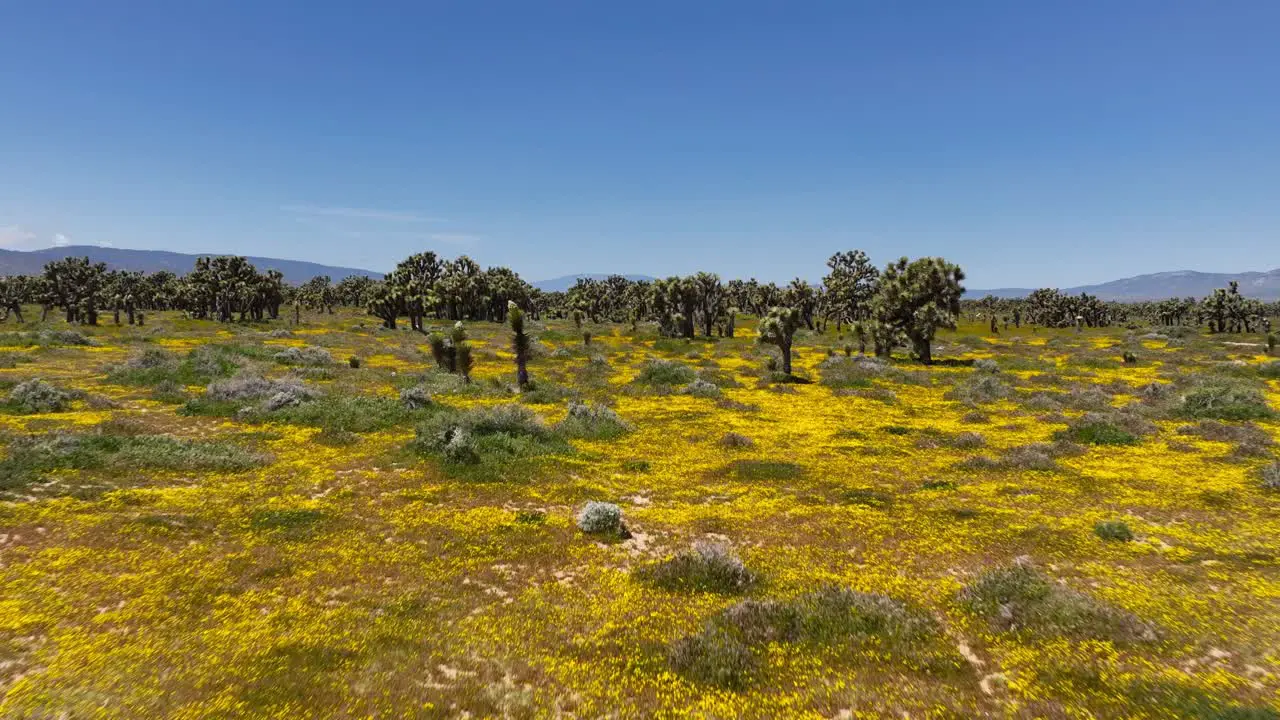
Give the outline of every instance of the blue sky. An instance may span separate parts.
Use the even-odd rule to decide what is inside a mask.
[[[427,249],[512,267],[531,280],[578,272],[684,273],[707,268],[727,277],[818,278],[833,251],[863,247],[880,265],[900,255],[943,255],[965,266],[971,287],[1073,285],[1150,271],[1271,269],[1280,261],[1280,1],[1144,0],[837,2],[668,1],[624,2],[286,2],[225,0],[130,2],[40,0],[0,4],[0,246],[26,248],[62,243],[279,256],[382,270],[409,253]]]

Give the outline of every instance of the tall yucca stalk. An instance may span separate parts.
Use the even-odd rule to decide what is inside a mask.
[[[531,345],[531,339],[525,331],[525,320],[523,311],[512,301],[508,302],[508,320],[513,334],[512,344],[517,372],[517,384],[523,390],[530,384],[527,366]]]

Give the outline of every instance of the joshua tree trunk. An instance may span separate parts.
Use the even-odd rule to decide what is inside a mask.
[[[923,364],[928,365],[932,364],[931,349],[931,342],[927,339],[920,338],[913,341],[913,347],[918,358]]]
[[[780,346],[782,357],[782,372],[786,375],[790,376],[792,372],[792,345],[789,341]]]

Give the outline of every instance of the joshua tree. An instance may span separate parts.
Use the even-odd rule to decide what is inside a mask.
[[[527,368],[527,364],[531,347],[531,339],[525,331],[524,312],[512,301],[508,302],[508,321],[513,334],[512,343],[514,358],[517,370],[517,383],[520,389],[525,389],[529,384],[529,376]]]
[[[854,322],[865,317],[868,304],[874,294],[879,275],[879,271],[871,262],[866,253],[860,250],[855,250],[848,252],[836,253],[826,263],[831,272],[823,278],[823,285],[829,294],[829,304],[831,313],[837,324],[837,333],[841,330],[842,324]]]
[[[904,257],[886,267],[873,302],[873,316],[890,338],[893,333],[899,333],[910,342],[915,356],[926,365],[932,363],[931,346],[938,328],[954,329],[960,310],[960,298],[965,290],[961,284],[965,274],[958,266],[936,257],[922,258],[912,261]],[[881,349],[881,333],[877,333],[877,355]],[[993,313],[992,328],[996,321]]]
[[[724,336],[728,338],[733,338],[735,334],[736,315],[741,311],[736,307],[730,307],[726,310],[724,322]]]
[[[581,329],[583,321],[584,315],[583,310],[575,308],[572,312],[572,319],[575,325],[575,329]]]
[[[592,333],[589,331],[582,331],[582,337],[584,346],[590,346],[592,338]]]
[[[799,312],[793,308],[785,307],[775,307],[770,309],[769,313],[761,320],[758,331],[758,342],[774,345],[778,347],[782,355],[782,366],[781,370],[785,375],[790,375],[792,370],[792,345],[794,334],[802,322]]]

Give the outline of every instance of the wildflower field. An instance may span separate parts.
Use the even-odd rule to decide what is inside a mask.
[[[792,376],[782,375],[748,318],[732,338],[662,339],[651,327],[532,320],[531,388],[516,392],[510,330],[498,324],[467,324],[474,364],[469,379],[439,369],[421,332],[384,330],[361,313],[331,315],[305,314],[301,325],[197,321],[155,312],[144,327],[9,324],[0,329],[0,717],[7,718],[840,718],[863,717],[1280,718],[1280,368],[1257,336],[1176,329],[1007,330],[995,335],[974,324],[938,335],[933,364],[866,358],[847,334],[799,332]]]

